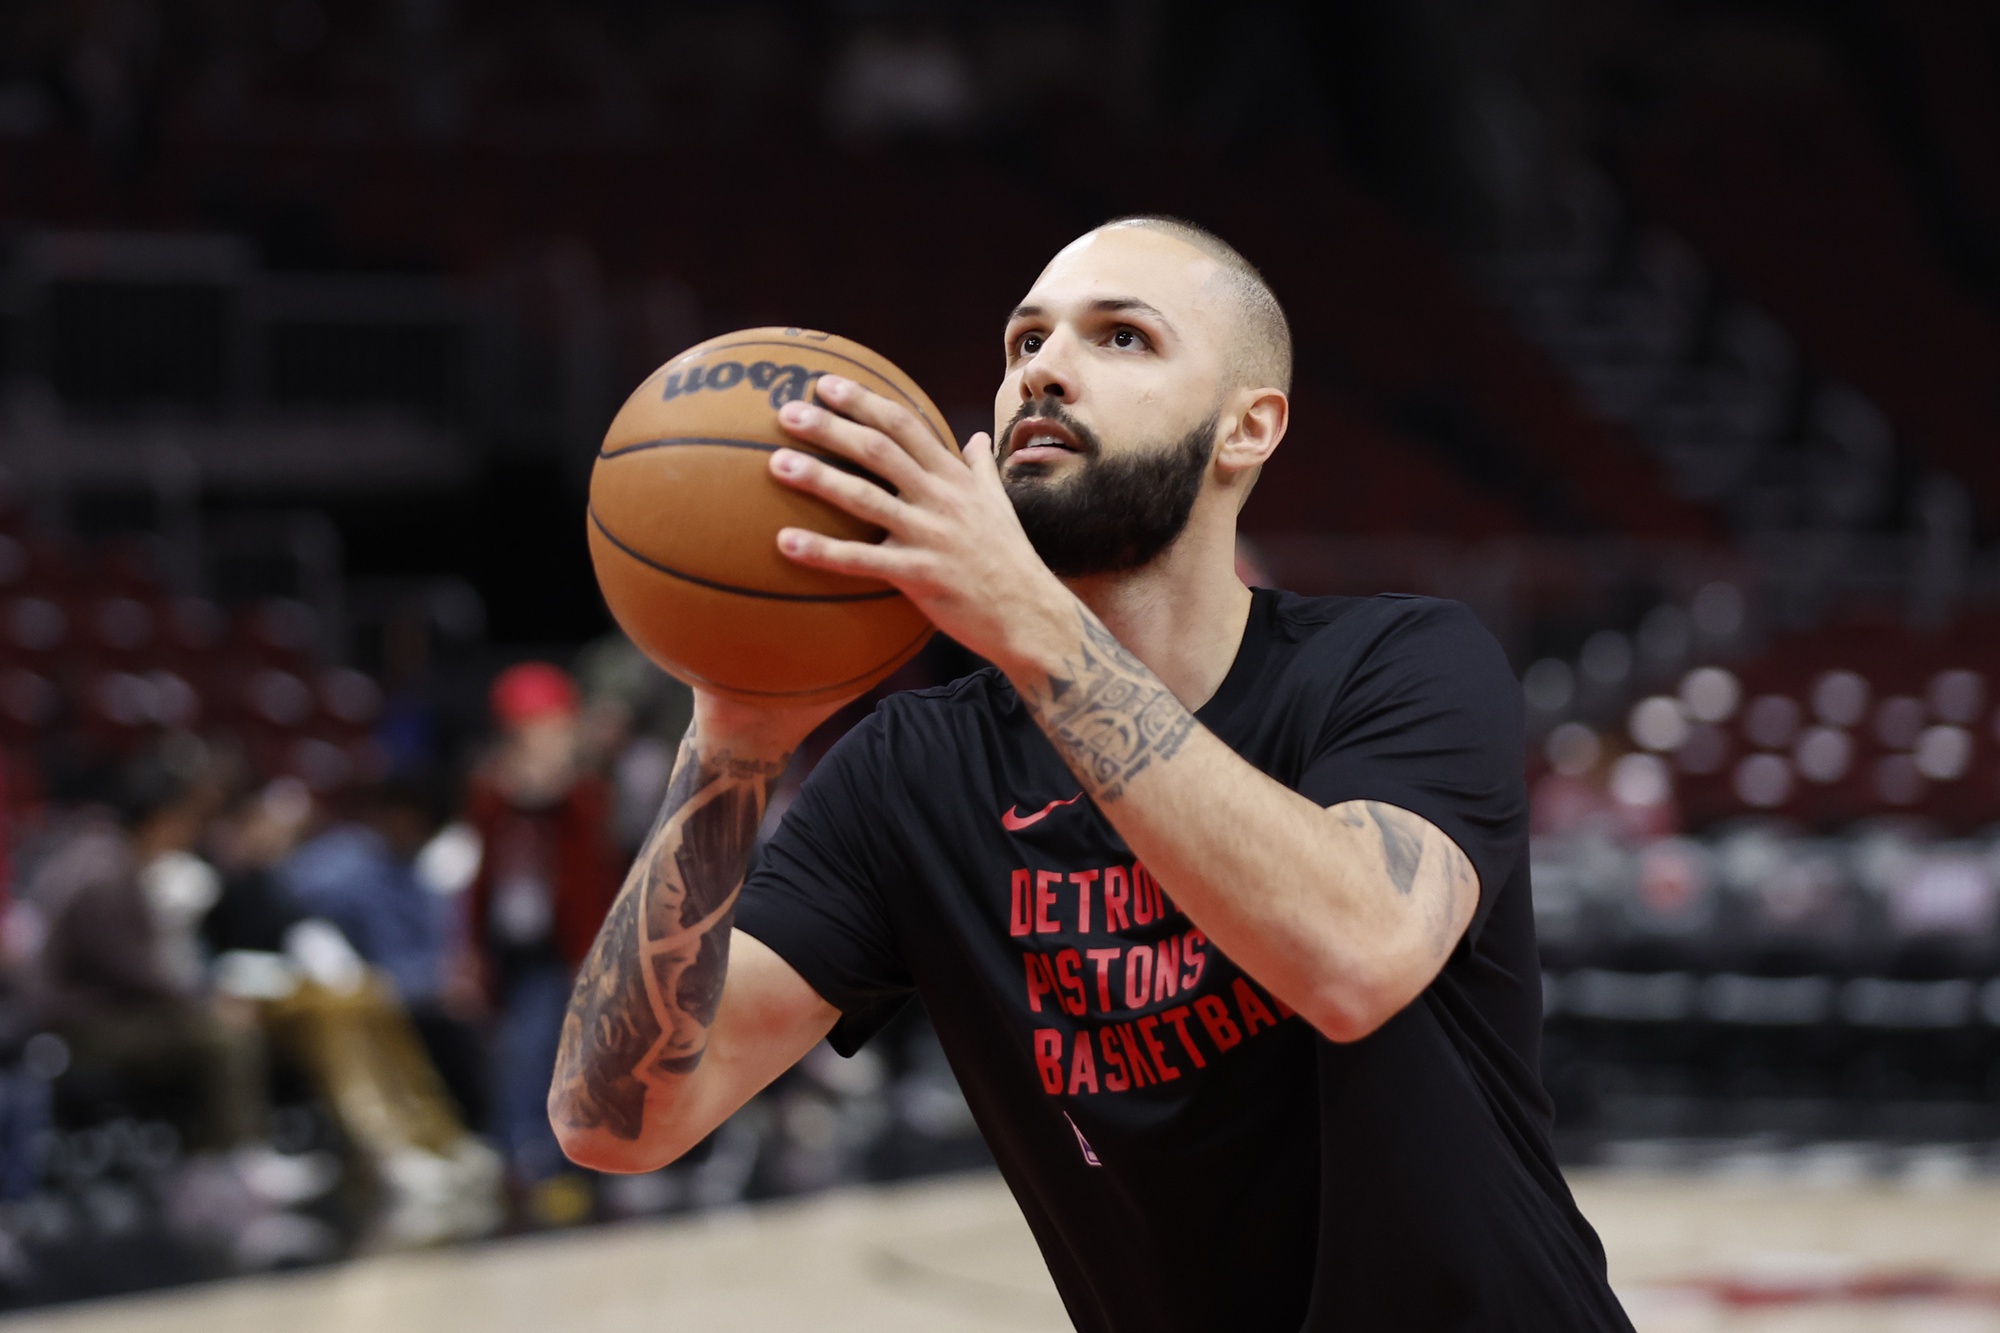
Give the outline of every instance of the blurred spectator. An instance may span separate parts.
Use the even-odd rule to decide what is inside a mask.
[[[289,952],[299,965],[265,989],[261,1011],[275,1045],[306,1069],[366,1167],[379,1194],[369,1241],[379,1247],[404,1247],[486,1235],[498,1225],[502,1167],[496,1155],[467,1131],[436,1069],[383,974],[360,968],[328,922],[309,920],[293,931]]]
[[[186,1143],[197,1150],[235,1149],[259,1137],[263,1107],[262,1045],[254,1028],[224,1022],[203,1002],[201,964],[194,930],[199,918],[219,897],[219,876],[193,852],[215,793],[197,780],[190,757],[164,749],[128,768],[119,784],[120,823],[98,812],[82,812],[38,872],[28,893],[47,925],[35,985],[39,1021],[68,1041],[78,1071],[103,1076],[131,1091],[151,1092],[187,1109],[178,1119]]]
[[[279,778],[219,823],[214,838],[236,896],[234,922],[210,937],[234,940],[216,960],[220,988],[254,1005],[275,1054],[301,1071],[328,1106],[376,1194],[368,1238],[376,1246],[401,1247],[487,1234],[497,1223],[498,1160],[473,1138],[417,1026],[429,1020],[476,1111],[482,1075],[475,1039],[465,1024],[448,1021],[437,1010],[446,938],[442,902],[417,882],[410,863],[436,825],[443,799],[420,783],[402,781],[364,796],[357,820],[338,820],[314,832],[314,800],[297,780]],[[404,993],[412,995],[422,1019],[405,1012]]]
[[[333,1181],[316,1163],[280,1155],[265,1140],[265,1045],[252,1009],[208,992],[198,931],[200,918],[220,896],[220,876],[193,851],[221,797],[211,761],[197,741],[177,736],[126,768],[117,785],[117,821],[98,808],[78,812],[60,834],[25,892],[47,926],[33,969],[37,1024],[64,1043],[68,1097],[87,1106],[139,1108],[172,1122],[192,1156],[183,1169],[184,1227],[216,1233],[234,1250],[238,1264],[251,1267],[324,1254],[323,1227],[279,1210],[322,1194]]]
[[[335,822],[299,847],[277,867],[277,876],[296,909],[335,924],[364,961],[381,971],[417,1031],[451,1094],[472,1124],[484,1122],[487,1103],[483,1062],[465,998],[448,986],[454,904],[422,879],[416,858],[445,821],[443,784],[424,774],[394,776],[357,798],[354,818]]]
[[[487,994],[497,1009],[494,1128],[518,1182],[531,1189],[564,1171],[564,1160],[548,1123],[546,1100],[575,969],[582,963],[618,887],[618,868],[611,841],[609,793],[605,782],[580,764],[580,698],[573,678],[553,665],[531,661],[502,672],[490,692],[490,707],[500,731],[497,747],[473,779],[467,818],[482,838],[483,857],[467,898],[470,944],[479,951]]]
[[[202,934],[211,951],[218,954],[233,950],[282,952],[287,932],[306,915],[273,875],[274,868],[301,842],[316,813],[307,785],[295,778],[282,778],[245,793],[211,824],[208,833],[209,856],[222,875],[220,898],[202,921]]]

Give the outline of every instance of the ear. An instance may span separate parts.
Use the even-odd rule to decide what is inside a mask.
[[[1273,387],[1239,391],[1247,400],[1235,415],[1233,426],[1218,444],[1214,462],[1232,482],[1253,473],[1266,462],[1283,438],[1289,422],[1289,400],[1283,392]]]

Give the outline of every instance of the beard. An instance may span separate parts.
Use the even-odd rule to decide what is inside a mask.
[[[1073,478],[1053,480],[1049,463],[1023,463],[1003,472],[1003,483],[1032,547],[1055,575],[1070,578],[1125,572],[1147,564],[1168,548],[1185,530],[1211,459],[1219,417],[1213,414],[1174,443],[1106,457],[1097,435],[1068,415],[1060,403],[1047,399],[1023,406],[1000,439],[1011,440],[1014,426],[1031,415],[1060,423],[1076,438],[1081,461]]]

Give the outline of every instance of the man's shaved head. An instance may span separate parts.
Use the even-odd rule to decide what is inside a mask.
[[[1167,234],[1193,247],[1217,263],[1239,311],[1241,323],[1240,355],[1236,368],[1241,387],[1274,387],[1290,393],[1293,364],[1292,334],[1284,310],[1260,272],[1242,254],[1213,232],[1186,220],[1166,215],[1127,215],[1105,222],[1098,231],[1127,227],[1145,228]]]

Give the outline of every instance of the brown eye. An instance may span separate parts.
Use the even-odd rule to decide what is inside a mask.
[[[1143,345],[1144,339],[1133,329],[1119,329],[1114,334],[1112,340],[1115,346],[1125,349]]]

